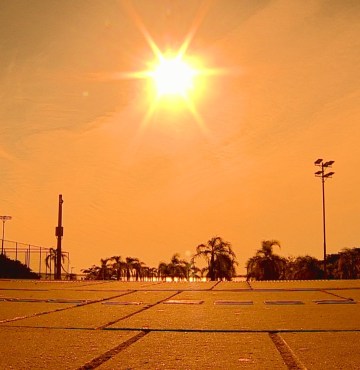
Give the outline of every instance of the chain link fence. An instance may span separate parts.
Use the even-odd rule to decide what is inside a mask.
[[[55,256],[54,252],[57,249],[50,247],[44,247],[1,239],[1,247],[3,252],[8,258],[19,261],[36,273],[40,275],[41,279],[46,279],[50,280],[54,279],[55,270],[54,266],[55,262]],[[69,267],[70,263],[69,252],[62,251],[63,258],[62,269],[62,278],[65,279],[70,277]]]

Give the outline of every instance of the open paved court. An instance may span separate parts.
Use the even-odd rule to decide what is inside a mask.
[[[0,369],[232,369],[238,368],[269,369],[360,369],[360,280],[273,282],[147,282],[87,281],[63,282],[0,280]]]

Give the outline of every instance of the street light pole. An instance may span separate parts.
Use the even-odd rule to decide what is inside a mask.
[[[55,234],[57,238],[56,262],[56,266],[55,277],[57,280],[61,280],[62,252],[61,247],[61,243],[63,235],[62,216],[62,207],[63,201],[61,193],[59,196],[58,217],[58,226],[56,227]]]
[[[326,178],[331,178],[334,173],[335,172],[329,172],[325,173],[325,169],[329,168],[333,165],[334,161],[331,161],[323,162],[323,159],[318,159],[313,163],[317,166],[321,168],[319,171],[315,172],[315,176],[317,177],[321,177],[322,185],[322,205],[323,227],[323,247],[324,259],[323,263],[324,275],[325,280],[327,277],[326,254],[326,224],[325,201],[325,186],[324,186]]]
[[[4,252],[4,243],[5,227],[5,223],[7,220],[11,220],[12,218],[12,216],[0,216],[0,221],[1,219],[3,224],[2,231],[2,244],[1,253],[3,256]]]

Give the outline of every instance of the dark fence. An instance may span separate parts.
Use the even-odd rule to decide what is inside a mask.
[[[28,267],[34,272],[38,273],[43,279],[53,279],[55,271],[54,266],[54,260],[52,257],[53,253],[51,252],[57,249],[28,244],[12,241],[0,239],[2,248],[4,253],[8,258],[19,261]],[[69,265],[70,263],[69,252],[62,251],[64,258],[62,266],[62,276],[63,278],[69,275]]]

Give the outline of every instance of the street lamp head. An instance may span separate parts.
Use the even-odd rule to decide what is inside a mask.
[[[332,174],[333,176],[335,172],[330,172],[326,174],[325,173],[324,178],[328,178],[332,176]]]
[[[316,165],[320,165],[322,163],[323,159],[320,158],[318,159],[313,163]]]
[[[331,167],[334,162],[333,159],[332,161],[328,161],[323,164],[324,167]]]
[[[7,220],[11,220],[12,218],[12,216],[0,216],[0,220],[7,221]]]
[[[322,175],[322,171],[321,170],[316,172],[315,173],[316,176],[321,176]]]

